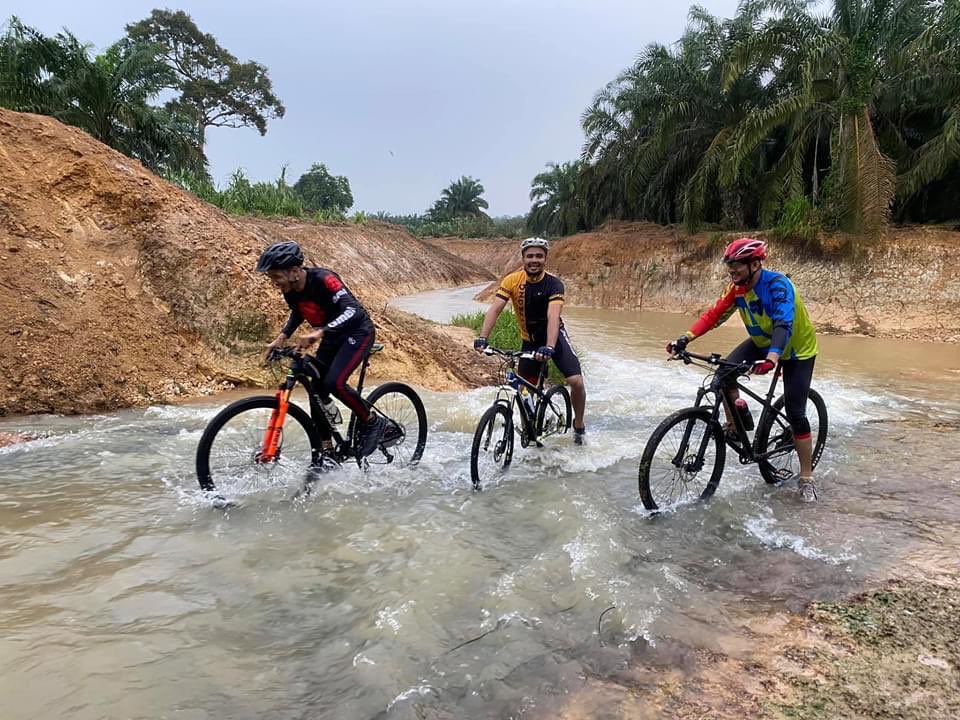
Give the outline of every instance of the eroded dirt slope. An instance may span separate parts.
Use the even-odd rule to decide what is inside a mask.
[[[390,295],[489,279],[489,272],[434,249],[394,225],[325,225],[232,218],[145,170],[140,164],[51,118],[0,110],[0,405],[0,414],[43,412],[89,412],[215,391],[226,383],[263,377],[257,367],[260,348],[279,326],[286,312],[281,299],[252,268],[265,244],[290,237],[303,243],[309,260],[336,269],[372,311],[390,348],[374,366],[374,378],[385,373],[436,388],[461,387],[481,380],[484,372],[475,357],[426,325],[394,311],[382,321],[380,310]]]
[[[770,267],[790,274],[821,331],[960,342],[960,233],[950,227],[907,227],[893,229],[884,240],[854,258],[834,248],[823,252],[802,251],[787,244],[771,241]],[[548,267],[566,283],[568,303],[583,305],[696,313],[718,297],[726,281],[718,259],[726,242],[736,235],[713,233],[688,234],[680,227],[664,227],[647,223],[609,223],[598,230],[569,237],[553,242]],[[517,241],[442,239],[430,242],[484,267],[499,269],[500,274],[519,266]],[[827,241],[837,245],[838,237]]]

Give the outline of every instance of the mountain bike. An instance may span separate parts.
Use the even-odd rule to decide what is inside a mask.
[[[196,455],[196,470],[201,490],[212,491],[226,479],[247,483],[283,482],[293,476],[306,477],[338,467],[347,460],[355,460],[362,469],[374,463],[413,467],[420,460],[426,444],[427,422],[424,404],[412,387],[402,383],[390,382],[379,385],[366,399],[373,411],[386,418],[387,422],[376,451],[365,458],[359,455],[360,422],[352,412],[344,435],[335,426],[340,411],[332,418],[325,412],[320,394],[322,371],[313,358],[288,347],[272,351],[267,361],[286,364],[286,373],[275,395],[247,397],[228,405],[209,422],[200,439]],[[361,393],[371,355],[383,350],[383,344],[374,343],[363,359],[356,390]],[[310,413],[291,401],[291,394],[298,383],[306,389]]]
[[[656,511],[713,495],[722,476],[728,446],[737,456],[742,465],[756,463],[766,483],[777,484],[796,477],[799,470],[792,431],[785,412],[783,396],[773,399],[782,368],[778,362],[765,397],[753,392],[740,380],[749,374],[752,365],[727,362],[718,354],[700,355],[684,350],[673,356],[687,364],[695,364],[712,370],[699,387],[694,406],[677,411],[664,419],[652,433],[642,454],[639,469],[639,495],[646,510]],[[719,417],[721,403],[728,403],[723,387],[736,388],[760,404],[762,409],[753,441],[749,438],[746,419],[732,407],[728,413],[733,428],[726,430]],[[819,393],[811,388],[807,402],[807,416],[811,425],[813,467],[819,462],[826,442],[828,423],[826,406]]]
[[[501,357],[497,394],[493,404],[484,412],[474,434],[470,459],[471,477],[474,489],[480,490],[483,483],[506,471],[512,462],[515,430],[519,433],[521,446],[525,448],[531,445],[542,447],[541,438],[568,432],[572,424],[571,401],[567,388],[562,385],[553,385],[544,391],[544,384],[547,373],[547,363],[543,361],[537,383],[531,383],[516,373],[515,369],[519,359],[535,359],[532,352],[509,351],[488,346],[484,350],[485,355]],[[514,424],[514,406],[519,414],[520,424]]]

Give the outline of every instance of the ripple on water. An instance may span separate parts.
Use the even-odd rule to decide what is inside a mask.
[[[307,498],[293,499],[304,478],[281,475],[264,484],[237,478],[222,489],[236,506],[217,510],[196,483],[193,465],[198,436],[222,403],[156,407],[88,418],[31,418],[16,429],[48,436],[0,451],[0,520],[8,531],[0,541],[0,569],[7,582],[0,593],[0,628],[17,635],[0,667],[7,682],[4,703],[22,717],[59,717],[80,706],[79,718],[98,717],[159,702],[217,716],[317,717],[369,717],[435,706],[453,716],[496,707],[507,717],[542,688],[590,670],[601,642],[612,666],[629,660],[639,638],[654,647],[669,642],[710,643],[714,635],[736,633],[742,615],[762,606],[791,607],[850,586],[894,561],[898,547],[913,551],[954,542],[956,484],[960,475],[951,435],[926,419],[960,420],[955,399],[885,390],[868,378],[819,373],[815,384],[827,400],[832,431],[818,474],[826,501],[814,508],[802,507],[792,489],[768,487],[753,468],[729,462],[715,499],[650,518],[637,503],[636,464],[650,431],[670,412],[691,403],[703,373],[666,361],[624,334],[623,352],[583,352],[589,394],[588,445],[577,449],[568,437],[550,438],[543,449],[517,447],[513,467],[481,494],[471,491],[468,457],[474,426],[495,395],[489,387],[462,393],[424,393],[431,429],[427,451],[417,470],[378,466],[365,473],[349,464],[321,479]],[[222,689],[249,688],[257,701],[245,707]],[[64,695],[40,693],[23,667]]]

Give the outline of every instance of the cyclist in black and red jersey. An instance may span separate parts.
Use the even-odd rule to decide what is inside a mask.
[[[354,412],[360,424],[359,442],[361,455],[366,456],[375,450],[387,423],[380,415],[371,412],[369,406],[346,381],[362,361],[375,339],[375,327],[368,313],[345,285],[337,273],[324,268],[303,268],[304,254],[297,242],[287,241],[273,244],[263,252],[258,261],[255,271],[265,273],[291,309],[288,320],[274,341],[268,345],[268,353],[283,346],[305,319],[314,329],[300,336],[295,343],[302,351],[319,342],[315,357],[320,372],[322,401],[328,405],[331,393]]]
[[[488,344],[487,337],[508,301],[512,303],[521,336],[523,351],[534,351],[535,360],[521,359],[518,369],[519,374],[531,383],[536,383],[542,364],[550,358],[569,384],[574,414],[574,443],[583,445],[585,434],[584,416],[586,393],[579,360],[572,347],[560,314],[564,301],[564,284],[558,277],[544,271],[550,244],[546,239],[533,237],[522,240],[520,250],[524,266],[520,269],[507,275],[501,280],[495,297],[484,319],[480,335],[474,342],[474,349],[481,352]]]

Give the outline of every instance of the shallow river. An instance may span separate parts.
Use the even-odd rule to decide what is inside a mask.
[[[543,450],[518,448],[508,476],[480,494],[471,491],[468,460],[472,430],[493,394],[490,388],[461,393],[424,393],[430,424],[427,452],[417,471],[344,469],[326,477],[312,497],[293,501],[294,487],[243,493],[231,510],[216,510],[196,485],[192,461],[200,432],[227,399],[94,416],[9,418],[0,422],[0,431],[34,432],[43,438],[0,450],[0,694],[3,718],[547,718],[590,677],[609,677],[638,654],[684,670],[682,647],[734,652],[743,618],[772,610],[798,610],[811,599],[833,599],[888,576],[906,561],[936,568],[960,551],[960,347],[920,343],[823,336],[814,384],[827,400],[830,424],[827,448],[817,472],[822,502],[803,506],[792,489],[766,486],[754,468],[729,464],[714,500],[655,519],[644,513],[636,488],[637,460],[652,429],[666,414],[691,402],[703,371],[664,360],[663,344],[685,328],[689,319],[674,315],[566,308],[563,315],[584,364],[588,387],[588,445],[578,449],[569,438],[552,439]],[[471,288],[403,298],[394,304],[439,320],[474,307]],[[697,349],[725,351],[744,335],[732,324],[697,342]]]

